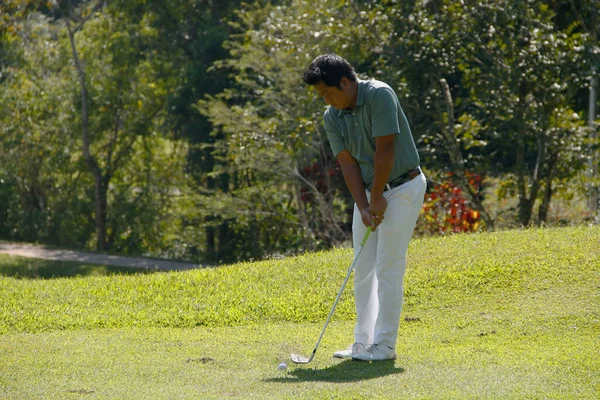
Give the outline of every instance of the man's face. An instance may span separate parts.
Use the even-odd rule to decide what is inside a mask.
[[[341,90],[334,86],[327,86],[324,82],[320,81],[313,86],[317,93],[322,96],[325,102],[330,105],[339,110],[343,110],[351,107],[354,100],[351,92],[348,78],[344,77],[340,82]]]

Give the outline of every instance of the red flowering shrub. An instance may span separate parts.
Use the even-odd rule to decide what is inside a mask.
[[[464,195],[463,189],[457,186],[452,179],[452,173],[447,174],[447,180],[441,183],[430,183],[415,231],[416,234],[425,235],[467,232],[471,232],[476,231],[481,228],[483,224],[480,213],[470,207],[470,203]],[[469,183],[476,194],[479,194],[482,189],[483,180],[480,175],[468,174]]]

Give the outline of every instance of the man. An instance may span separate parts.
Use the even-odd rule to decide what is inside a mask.
[[[351,65],[344,59],[334,54],[319,55],[304,71],[302,78],[305,83],[312,86],[329,106],[324,114],[324,127],[333,152],[339,161],[346,184],[355,202],[353,218],[353,243],[356,251],[367,229],[374,230],[364,247],[355,267],[354,285],[357,319],[354,331],[354,343],[349,349],[336,352],[335,357],[367,361],[394,359],[403,297],[403,282],[406,265],[406,253],[424,198],[426,180],[419,166],[419,156],[406,117],[392,88],[383,82],[359,80]]]

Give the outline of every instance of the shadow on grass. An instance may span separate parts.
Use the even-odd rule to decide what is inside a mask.
[[[90,264],[82,264],[74,262],[70,262],[12,257],[6,263],[0,263],[0,276],[12,277],[19,279],[50,279],[72,277],[94,276],[123,275],[140,274],[158,272],[154,269],[134,268],[130,267],[110,266]]]
[[[404,369],[401,367],[395,367],[395,360],[380,361],[371,363],[346,360],[323,369],[311,369],[304,367],[298,367],[288,372],[285,376],[274,378],[264,379],[265,382],[295,383],[306,381],[338,382],[342,383],[359,381],[373,379],[389,375],[403,373]]]

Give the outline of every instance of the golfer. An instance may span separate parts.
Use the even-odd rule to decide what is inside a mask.
[[[367,361],[396,359],[396,344],[403,298],[403,282],[406,266],[406,252],[424,199],[426,180],[419,166],[420,160],[407,120],[395,92],[389,85],[377,80],[359,80],[352,66],[344,59],[334,54],[319,55],[304,71],[302,77],[305,83],[312,86],[329,106],[324,113],[324,127],[333,152],[339,161],[346,184],[355,202],[353,218],[353,243],[356,252],[367,229],[374,229],[355,266],[354,286],[357,320],[354,331],[354,344],[347,349],[334,353],[335,357]]]

